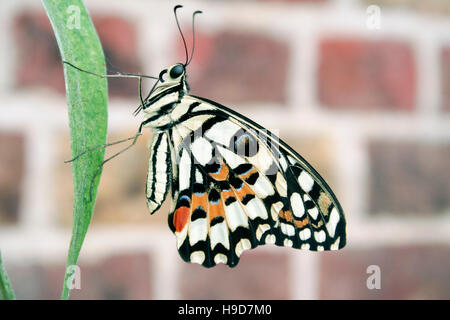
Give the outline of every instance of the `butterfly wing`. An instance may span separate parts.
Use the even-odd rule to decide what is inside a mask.
[[[171,127],[169,140],[173,149],[172,165],[174,174],[172,189],[173,206],[169,218],[169,225],[176,236],[179,253],[185,261],[199,263],[208,268],[222,262],[232,267],[237,264],[243,251],[268,243],[310,250],[337,250],[346,245],[346,224],[342,208],[328,185],[308,163],[285,143],[257,124],[232,110],[206,99],[187,95],[181,102],[188,111]]]
[[[146,188],[146,196],[147,204],[150,214],[152,214],[159,209],[165,199],[169,189],[171,178],[171,161],[168,136],[167,132],[159,132],[155,131],[152,136],[149,145],[151,152],[149,160]]]

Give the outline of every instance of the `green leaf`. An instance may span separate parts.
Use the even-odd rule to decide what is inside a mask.
[[[12,289],[10,281],[6,271],[3,266],[2,261],[1,252],[0,255],[0,299],[9,300],[13,300],[15,299],[15,295],[13,289]]]
[[[107,128],[107,84],[106,79],[82,72],[64,64],[64,69],[69,119],[72,155],[73,157],[93,147],[105,144]],[[44,6],[55,33],[62,59],[69,62],[82,69],[101,74],[106,74],[104,56],[100,41],[85,6],[81,0],[41,0]],[[68,254],[66,273],[62,295],[62,299],[68,299],[70,290],[67,284],[71,279],[70,270],[74,270],[71,266],[76,265],[82,245],[90,223],[95,202],[100,175],[95,179],[92,191],[92,201],[90,195],[91,180],[104,159],[104,148],[88,153],[72,163],[74,192],[72,237]]]

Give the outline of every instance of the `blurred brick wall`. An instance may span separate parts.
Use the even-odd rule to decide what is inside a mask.
[[[187,71],[192,93],[226,104],[276,132],[323,174],[340,199],[348,219],[348,246],[340,252],[313,253],[271,246],[260,247],[244,254],[237,268],[231,269],[221,266],[209,270],[182,262],[177,253],[174,237],[167,226],[168,203],[152,217],[147,212],[144,195],[149,133],[141,137],[137,146],[106,166],[103,172],[96,209],[79,262],[82,277],[81,290],[74,290],[72,298],[141,299],[155,298],[220,299],[311,299],[450,298],[450,126],[450,6],[444,1],[284,0],[248,1],[188,1],[181,13],[182,26],[190,44],[190,13],[197,8],[205,11],[197,20],[197,44],[194,58]],[[5,4],[1,11],[0,56],[6,66],[0,70],[0,244],[4,260],[19,298],[59,298],[71,228],[72,187],[70,166],[62,163],[70,154],[63,76],[58,50],[48,21],[38,1],[20,0]],[[161,69],[185,58],[172,14],[173,2],[161,1],[147,2],[135,0],[126,3],[93,0],[86,2],[111,64],[125,71],[157,75]],[[133,79],[110,82],[109,141],[133,135],[140,120],[131,115],[138,103],[137,83]],[[369,290],[366,285],[369,265],[378,265],[381,271],[381,289]],[[367,23],[372,11],[366,11],[374,3],[381,9],[381,26],[373,29]]]

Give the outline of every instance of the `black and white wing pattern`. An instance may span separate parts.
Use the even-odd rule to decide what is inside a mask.
[[[178,107],[186,110],[168,131],[172,160],[172,208],[169,217],[169,226],[176,235],[178,251],[185,261],[197,263],[209,268],[221,263],[232,267],[237,265],[243,251],[265,244],[271,244],[315,251],[340,249],[346,245],[346,223],[342,208],[328,185],[306,161],[286,144],[252,121],[227,108],[209,100],[185,94]]]

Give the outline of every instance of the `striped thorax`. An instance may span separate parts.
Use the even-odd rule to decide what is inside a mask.
[[[180,103],[184,95],[188,93],[188,86],[186,80],[185,68],[183,64],[179,63],[161,71],[159,78],[160,85],[155,88],[150,95],[144,102],[143,110],[146,114],[144,121],[144,126],[147,127],[163,129],[169,127],[174,120],[180,116],[173,112]]]

